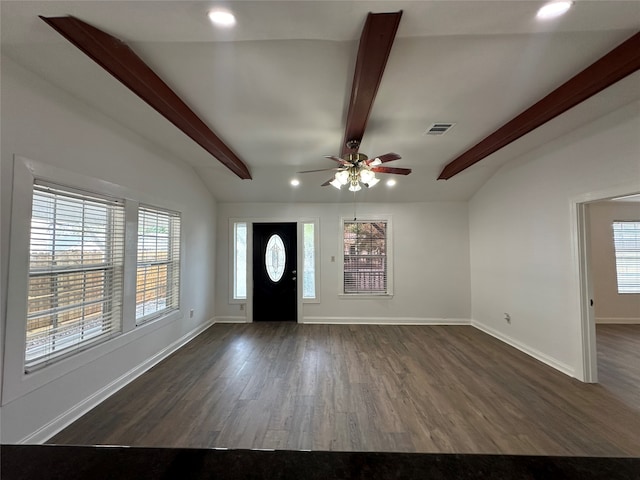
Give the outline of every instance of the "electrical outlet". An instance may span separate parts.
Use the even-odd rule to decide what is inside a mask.
[[[504,314],[504,319],[507,323],[511,323],[511,318],[509,314],[507,313]]]
[[[244,311],[245,307],[245,306],[244,304],[240,304],[240,311]]]
[[[191,309],[190,312],[190,318],[193,318],[194,314],[194,309]]]

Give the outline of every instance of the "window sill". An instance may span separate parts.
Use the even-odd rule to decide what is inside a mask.
[[[358,293],[350,294],[345,294],[343,293],[338,295],[339,298],[348,299],[392,299],[394,295],[389,293],[381,294],[374,294],[370,293],[364,294],[356,294]]]

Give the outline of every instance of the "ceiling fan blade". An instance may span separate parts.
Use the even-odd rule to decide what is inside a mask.
[[[331,155],[329,156],[325,156],[324,158],[330,159],[335,161],[344,165],[350,163],[345,160],[341,158],[336,156]]]
[[[189,137],[242,179],[252,179],[247,166],[145,62],[127,45],[117,38],[72,16],[54,17],[39,17],[93,60]]]
[[[370,158],[367,162],[367,164],[371,164],[373,162],[377,159],[379,159],[381,163],[385,163],[403,158],[401,156],[395,153],[388,153],[383,155],[372,158]]]
[[[326,171],[330,171],[343,170],[340,168],[327,168],[325,169],[317,169],[313,170],[301,171],[295,172],[298,173],[309,173]]]
[[[359,147],[353,148],[347,147],[346,143],[353,140],[359,143],[362,139],[379,85],[386,65],[402,14],[402,11],[391,13],[369,13],[361,35],[355,69],[343,143],[341,151],[343,155],[350,153],[357,153]]]
[[[374,167],[370,169],[374,172],[379,173],[395,174],[406,175],[411,174],[412,170],[407,168],[389,167]]]
[[[330,184],[334,179],[333,177],[323,183],[323,184],[320,185],[322,186],[326,186],[330,185]]]

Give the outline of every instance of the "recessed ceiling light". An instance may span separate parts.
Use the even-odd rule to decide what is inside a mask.
[[[392,187],[392,186],[396,185],[396,180],[394,179],[390,179],[388,180],[387,180],[386,184],[388,187]]]
[[[568,11],[571,7],[573,2],[566,0],[559,0],[550,2],[542,6],[538,11],[536,17],[543,20],[554,18],[562,15]]]
[[[208,16],[211,21],[216,25],[224,27],[230,27],[236,24],[236,20],[234,15],[230,12],[226,10],[217,9],[213,9],[208,12]]]
[[[300,183],[301,182],[297,179],[292,179],[290,182],[291,185],[294,186],[294,187],[299,185]]]

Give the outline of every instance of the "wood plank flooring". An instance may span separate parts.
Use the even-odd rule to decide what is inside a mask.
[[[615,379],[615,357],[605,361],[600,373],[603,384],[587,385],[564,375],[472,327],[455,326],[300,325],[292,323],[267,323],[259,324],[217,324],[51,439],[49,443],[70,444],[114,444],[144,446],[335,450],[348,451],[440,452],[566,455],[640,456],[640,407],[637,401],[637,386],[626,386],[624,378]],[[629,381],[639,372],[637,346],[619,360],[636,368]],[[606,342],[602,342],[602,356],[608,356]],[[636,388],[635,393],[625,393],[627,388]]]
[[[629,406],[640,410],[640,324],[631,324],[627,325],[621,324],[597,324],[596,329],[598,360],[598,380],[600,384]]]

